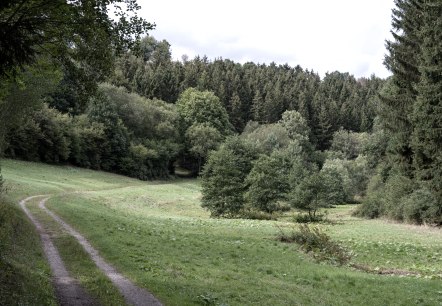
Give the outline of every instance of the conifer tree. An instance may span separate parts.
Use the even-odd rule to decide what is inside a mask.
[[[430,0],[425,3],[423,13],[423,25],[421,33],[422,37],[419,71],[421,75],[420,81],[416,88],[418,93],[416,101],[414,105],[412,118],[414,128],[412,138],[412,146],[415,157],[414,164],[416,171],[416,177],[421,180],[428,183],[428,187],[438,201],[439,205],[439,216],[442,216],[442,44],[442,0]]]
[[[410,143],[411,139],[412,127],[411,116],[413,105],[417,95],[416,89],[416,85],[419,81],[420,75],[418,68],[418,55],[420,51],[421,38],[419,34],[421,29],[422,17],[422,4],[423,0],[395,0],[396,7],[393,11],[392,29],[393,41],[387,41],[387,49],[390,53],[385,58],[384,64],[393,74],[390,81],[389,87],[381,96],[381,109],[380,116],[385,127],[389,131],[391,136],[389,148],[390,154],[395,165],[403,174],[409,177],[413,176],[412,170],[413,154]]]

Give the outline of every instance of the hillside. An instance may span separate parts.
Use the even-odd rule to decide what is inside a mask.
[[[37,194],[49,194],[50,198],[46,206],[84,235],[107,261],[140,286],[148,289],[166,305],[251,305],[262,304],[283,305],[303,304],[328,305],[365,305],[368,299],[374,304],[390,304],[439,305],[442,301],[440,282],[442,267],[442,234],[440,230],[396,224],[380,220],[367,220],[351,217],[349,213],[353,206],[343,206],[329,210],[329,218],[337,222],[320,225],[335,239],[354,252],[352,261],[377,271],[393,271],[391,276],[356,271],[348,266],[340,267],[317,263],[309,256],[300,251],[298,246],[277,241],[278,227],[286,231],[296,227],[287,216],[278,221],[210,219],[208,212],[200,207],[200,188],[198,180],[182,180],[143,182],[112,174],[69,167],[64,167],[17,161],[6,160],[1,163],[8,191],[1,199],[1,264],[7,272],[0,275],[1,304],[30,304],[51,305],[55,303],[48,268],[42,255],[35,232],[17,205],[18,199]],[[118,291],[102,276],[95,271],[79,245],[67,235],[32,202],[27,206],[46,227],[58,232],[55,241],[67,266],[92,295],[106,304],[119,303]]]

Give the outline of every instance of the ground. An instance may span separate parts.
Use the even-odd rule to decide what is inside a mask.
[[[327,233],[354,253],[352,263],[369,268],[372,273],[361,272],[351,267],[336,267],[315,262],[295,245],[281,243],[275,239],[280,227],[285,231],[297,230],[289,215],[277,221],[211,219],[208,213],[200,207],[200,186],[197,180],[184,179],[161,182],[143,182],[112,174],[69,167],[61,167],[7,160],[1,164],[9,191],[2,201],[1,211],[11,210],[20,218],[24,218],[13,206],[20,199],[37,194],[52,194],[46,206],[84,235],[106,260],[141,287],[147,288],[166,305],[363,305],[367,303],[383,305],[442,305],[442,291],[440,283],[442,271],[442,231],[437,229],[391,223],[384,220],[367,220],[351,217],[350,213],[354,206],[339,206],[329,212],[330,223],[321,225]],[[61,256],[66,259],[67,265],[82,282],[91,294],[101,300],[113,294],[118,299],[115,288],[98,274],[87,272],[81,266],[90,264],[75,241],[65,238],[56,243],[61,250]],[[43,281],[45,293],[40,293],[45,304],[51,304],[49,274],[40,253],[32,255],[43,271],[37,276]],[[400,275],[379,275],[374,273],[385,270],[406,271]],[[11,285],[4,290],[24,292]],[[6,255],[4,261],[11,262],[11,258]],[[24,243],[21,253],[27,248]],[[49,222],[42,213],[41,218]],[[9,244],[4,249],[12,249]],[[25,224],[27,230],[32,228]]]

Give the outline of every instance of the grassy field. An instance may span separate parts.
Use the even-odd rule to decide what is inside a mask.
[[[392,269],[417,273],[413,276],[388,276],[356,271],[349,267],[337,267],[315,263],[309,256],[302,253],[296,245],[282,243],[274,239],[280,228],[288,232],[298,227],[290,222],[213,219],[199,206],[200,188],[197,180],[177,180],[165,182],[142,182],[120,176],[68,167],[59,167],[7,160],[2,163],[2,171],[10,191],[2,200],[0,211],[12,211],[21,225],[19,229],[28,235],[18,235],[21,246],[20,252],[26,253],[26,248],[33,247],[32,252],[23,256],[30,256],[39,264],[28,267],[45,286],[31,298],[22,298],[23,291],[11,285],[5,286],[3,293],[9,290],[25,302],[33,299],[47,305],[54,302],[48,280],[48,269],[43,260],[33,230],[13,203],[27,195],[52,194],[47,206],[61,216],[89,239],[105,258],[136,283],[149,289],[167,305],[367,305],[442,305],[442,230],[391,223],[381,220],[365,220],[351,217],[352,206],[341,206],[328,212],[333,223],[321,225],[327,233],[354,252],[353,262],[375,270]],[[62,235],[56,245],[68,251],[61,252],[68,258],[68,267],[97,295],[114,289],[101,278],[77,263],[87,263],[87,259],[75,243]],[[39,218],[54,230],[56,225],[39,213]],[[5,242],[3,249],[11,253],[12,246]],[[7,240],[13,233],[1,233]]]

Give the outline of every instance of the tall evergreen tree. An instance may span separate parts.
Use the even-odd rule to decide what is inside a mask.
[[[425,2],[423,13],[422,41],[419,70],[421,77],[419,82],[416,88],[418,93],[417,98],[413,110],[413,129],[412,147],[415,155],[414,162],[417,178],[427,183],[430,190],[437,198],[439,206],[438,213],[442,223],[442,43],[442,0],[430,0]]]
[[[423,0],[395,0],[396,7],[393,11],[392,31],[393,41],[387,41],[387,49],[389,53],[385,58],[384,62],[386,66],[393,74],[390,81],[389,88],[381,96],[382,105],[380,115],[386,129],[390,132],[391,138],[389,148],[393,160],[395,164],[401,172],[409,177],[413,176],[412,170],[413,154],[410,143],[411,139],[412,127],[411,116],[413,105],[417,95],[416,86],[419,81],[420,75],[418,67],[418,55],[420,51],[421,39],[420,33],[422,22],[422,6]]]

